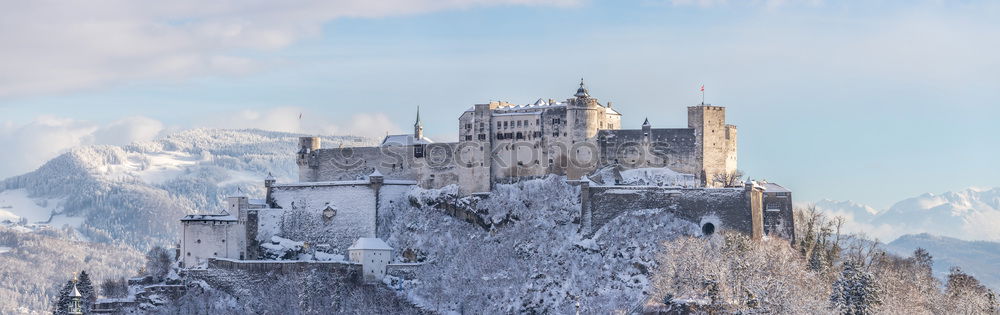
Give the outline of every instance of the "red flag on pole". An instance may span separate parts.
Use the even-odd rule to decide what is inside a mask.
[[[700,89],[701,92],[704,92],[705,88],[703,84]]]

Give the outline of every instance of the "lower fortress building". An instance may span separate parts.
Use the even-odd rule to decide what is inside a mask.
[[[706,236],[720,230],[735,230],[757,238],[770,236],[794,239],[791,191],[771,182],[732,180],[737,169],[737,127],[726,124],[725,107],[703,104],[687,107],[687,128],[653,128],[647,119],[640,129],[622,129],[620,112],[609,102],[603,103],[592,97],[582,81],[573,97],[563,101],[541,100],[523,106],[498,101],[473,105],[458,117],[458,142],[439,143],[425,137],[418,111],[413,134],[386,136],[378,147],[322,148],[318,137],[301,137],[296,159],[300,170],[298,183],[278,183],[270,176],[265,180],[266,196],[258,201],[244,197],[229,197],[226,213],[209,215],[189,215],[182,219],[181,257],[183,266],[189,268],[205,264],[210,259],[256,260],[265,256],[261,249],[278,242],[301,242],[342,255],[360,238],[381,238],[378,228],[379,212],[397,202],[408,202],[407,193],[415,187],[430,189],[450,187],[456,197],[488,198],[494,185],[554,175],[580,187],[580,233],[588,237],[625,210],[662,209],[698,224]],[[452,215],[487,228],[493,227],[455,205],[446,210]],[[402,253],[391,253],[389,257],[399,257]]]

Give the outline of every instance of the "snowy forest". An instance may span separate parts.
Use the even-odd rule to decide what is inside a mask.
[[[475,206],[493,222],[507,222],[489,229],[451,217],[433,205],[449,197],[450,190],[416,190],[380,218],[387,241],[398,250],[409,249],[419,253],[411,258],[396,257],[397,261],[423,261],[412,279],[389,277],[383,282],[388,292],[361,285],[345,286],[341,280],[311,273],[290,275],[279,280],[275,274],[252,275],[239,272],[219,271],[227,283],[214,286],[204,283],[172,305],[156,311],[211,309],[214,313],[319,314],[330,310],[367,313],[384,311],[383,305],[373,304],[358,294],[377,295],[399,307],[398,313],[576,313],[593,314],[639,312],[649,305],[684,306],[697,313],[794,314],[998,314],[996,294],[960,269],[954,269],[942,280],[932,276],[933,254],[921,249],[906,258],[886,252],[881,244],[858,235],[839,234],[838,221],[810,208],[797,210],[799,240],[794,243],[772,237],[755,242],[740,234],[724,232],[704,237],[696,225],[655,209],[638,209],[609,223],[588,240],[576,233],[578,218],[576,188],[555,177],[499,186],[495,194]],[[340,293],[340,298],[316,298],[309,287]],[[284,289],[274,290],[260,284],[272,281]]]

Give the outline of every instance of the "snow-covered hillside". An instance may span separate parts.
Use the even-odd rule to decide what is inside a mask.
[[[1000,241],[1000,217],[1000,188],[992,189],[969,189],[937,195],[928,193],[898,202],[886,210],[879,211],[871,207],[848,201],[837,201],[825,200],[815,203],[817,208],[829,214],[841,216],[847,219],[847,232],[862,232],[885,241],[893,240],[904,234],[928,233],[966,240],[979,240]]]
[[[215,212],[221,209],[224,197],[239,194],[263,196],[263,178],[271,171],[280,181],[294,181],[298,173],[294,155],[297,150],[297,134],[252,130],[197,129],[179,132],[156,140],[121,146],[92,146],[76,148],[49,161],[35,171],[0,181],[0,225],[12,233],[22,233],[27,239],[37,234],[66,241],[63,253],[53,250],[32,253],[18,246],[0,245],[0,273],[13,279],[37,280],[46,287],[41,290],[22,285],[17,281],[0,281],[0,290],[5,298],[15,301],[34,301],[22,312],[45,312],[49,295],[72,274],[64,268],[26,268],[6,269],[2,266],[43,266],[50,261],[61,261],[59,256],[105,246],[143,251],[153,244],[171,245],[177,241],[180,217],[193,212]],[[323,137],[324,146],[371,145],[375,140],[356,137]],[[73,265],[73,271],[109,268],[110,264],[90,258]],[[122,275],[133,275],[138,257],[129,256],[129,263],[118,263]],[[116,251],[105,251],[108,259],[125,259]],[[78,240],[114,245],[95,245]]]
[[[606,314],[616,310],[628,311],[640,304],[648,292],[650,272],[656,267],[656,257],[661,241],[698,233],[698,226],[658,210],[635,209],[608,223],[590,239],[581,239],[577,232],[579,216],[578,188],[567,184],[557,176],[509,185],[498,185],[490,198],[480,202],[476,207],[514,219],[511,223],[486,231],[479,226],[459,220],[423,203],[426,198],[441,195],[439,190],[414,190],[410,203],[397,203],[385,216],[381,230],[388,234],[388,243],[398,250],[412,249],[426,255],[426,264],[418,268],[414,281],[397,281],[393,285],[423,307],[439,312],[459,312],[469,310],[491,314],[530,313],[568,314],[576,311],[578,302],[582,314]]]
[[[45,224],[59,227],[68,224],[78,229],[84,238],[99,242],[119,240],[144,249],[148,243],[173,243],[178,227],[177,221],[183,214],[220,210],[224,196],[241,194],[257,196],[263,195],[262,179],[270,172],[283,182],[297,179],[297,168],[294,157],[297,147],[297,134],[251,130],[194,129],[170,135],[157,140],[120,146],[88,146],[74,149],[46,163],[36,171],[0,181],[0,221],[21,222],[28,224]],[[329,137],[322,139],[326,144],[350,146],[372,144],[372,139],[352,137]]]

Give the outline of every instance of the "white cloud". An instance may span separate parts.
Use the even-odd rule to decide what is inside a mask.
[[[0,146],[10,153],[3,157],[4,163],[0,163],[0,179],[32,170],[52,158],[72,148],[83,145],[102,144],[119,145],[141,140],[149,140],[159,134],[164,126],[158,121],[144,117],[128,117],[102,126],[96,123],[52,116],[40,116],[28,123],[18,125],[8,121],[0,127]]]
[[[387,133],[398,133],[401,129],[383,113],[359,113],[351,116],[337,117],[329,116],[313,112],[295,106],[285,106],[265,109],[250,109],[238,111],[234,113],[217,113],[206,119],[196,122],[197,126],[234,129],[258,129],[296,133],[331,135],[351,135],[371,137],[383,136]]]
[[[125,118],[111,123],[96,130],[92,135],[94,144],[124,145],[136,141],[149,140],[154,138],[162,132],[165,126],[159,121],[150,118],[139,116]]]
[[[87,1],[8,1],[0,4],[0,71],[0,97],[63,91],[137,79],[168,79],[213,74],[239,74],[254,70],[261,61],[239,56],[246,51],[281,49],[303,38],[318,35],[324,23],[340,17],[380,17],[477,6],[500,5],[573,5],[578,0],[392,0],[376,1],[360,0],[279,2],[258,0],[240,1],[199,1],[195,0],[157,1],[112,0],[99,2]]]
[[[669,0],[669,3],[675,6],[696,6],[704,8],[724,6],[735,5],[739,5],[760,6],[768,8],[774,8],[793,5],[802,5],[817,6],[822,4],[824,0],[738,0],[734,1],[726,0]]]
[[[155,119],[139,116],[128,117],[105,124],[46,115],[38,117],[28,123],[18,124],[11,121],[0,123],[0,147],[8,153],[0,164],[0,179],[28,172],[40,166],[47,161],[75,147],[89,145],[121,145],[138,141],[151,140],[162,134],[177,132],[189,127],[199,127],[241,129],[251,128],[295,133],[329,135],[350,135],[372,137],[379,137],[389,133],[399,133],[403,130],[382,113],[361,113],[350,116],[334,117],[313,113],[298,107],[287,106],[264,109],[216,113],[189,126],[167,126]]]

